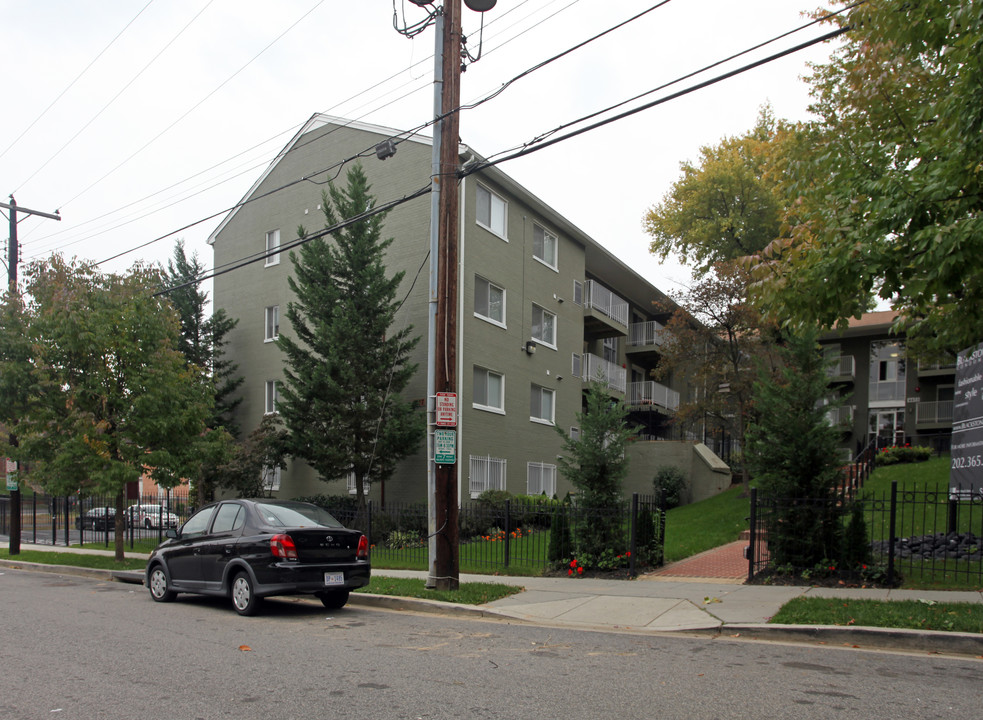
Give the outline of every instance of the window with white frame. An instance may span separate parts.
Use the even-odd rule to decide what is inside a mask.
[[[533,303],[532,308],[532,338],[537,341],[556,348],[556,315]]]
[[[504,375],[478,366],[474,366],[473,406],[479,409],[492,410],[504,413]]]
[[[476,188],[477,201],[476,208],[476,215],[477,223],[504,239],[507,239],[506,231],[507,223],[507,205],[506,201],[480,184]]]
[[[583,305],[584,288],[584,283],[581,281],[574,280],[573,291],[573,301],[576,305],[581,306]]]
[[[488,490],[506,490],[507,460],[488,456],[469,456],[469,490],[471,498],[475,499]]]
[[[265,307],[265,341],[270,342],[277,339],[279,332],[279,305],[274,305]]]
[[[533,224],[533,254],[535,258],[555,270],[557,267],[557,237],[538,225]]]
[[[536,421],[550,424],[554,424],[554,415],[555,395],[553,390],[534,384],[531,385],[530,408],[530,419]]]
[[[267,255],[265,261],[265,266],[270,266],[278,264],[280,260],[280,256],[278,251],[280,246],[280,231],[277,229],[266,233],[266,251]]]
[[[277,380],[266,381],[265,390],[265,414],[273,414],[277,412],[276,408],[277,400]]]
[[[505,327],[505,290],[482,277],[475,275],[474,314],[479,317]]]
[[[556,476],[557,466],[553,464],[549,464],[540,462],[527,462],[527,495],[539,495],[544,494],[548,497],[553,497],[556,493]]]
[[[279,491],[281,482],[281,468],[278,466],[274,467],[264,467],[262,473],[262,479],[263,487],[266,492],[274,492]]]
[[[571,376],[578,378],[583,378],[583,356],[578,353],[573,353],[571,357]]]

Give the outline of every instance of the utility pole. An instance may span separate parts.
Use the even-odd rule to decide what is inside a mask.
[[[435,179],[440,185],[438,224],[439,289],[437,302],[435,384],[436,391],[457,398],[457,356],[458,234],[458,209],[459,121],[461,49],[461,0],[445,0],[443,7],[443,37],[439,175]],[[433,579],[437,590],[456,590],[459,586],[459,511],[456,462],[435,465],[435,497],[436,521],[443,530],[436,535],[436,553]],[[454,440],[454,460],[457,454],[457,433],[455,429],[450,431]]]
[[[18,293],[17,268],[19,261],[19,252],[17,234],[18,212],[28,215],[36,215],[60,221],[61,217],[57,210],[54,214],[47,213],[18,206],[13,196],[10,194],[10,203],[0,203],[0,207],[8,209],[10,213],[9,217],[8,284],[9,301],[14,302]],[[11,514],[10,527],[9,554],[13,556],[20,553],[21,527],[21,497],[18,478],[18,464],[7,459],[6,486],[10,494],[10,510]],[[17,447],[16,435],[8,429],[10,446]]]
[[[461,26],[461,0],[444,0],[442,8],[432,9],[429,21],[436,25],[434,83],[434,112],[437,119],[433,136],[430,247],[430,291],[428,321],[428,372],[427,376],[428,448],[428,589],[455,590],[459,587],[459,508],[457,478],[457,369],[458,235],[459,203],[458,193],[460,80],[464,50]],[[482,13],[493,8],[498,0],[463,0],[470,9]],[[434,0],[409,0],[422,8],[434,5]]]

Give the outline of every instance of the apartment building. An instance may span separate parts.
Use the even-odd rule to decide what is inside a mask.
[[[878,447],[907,444],[927,445],[942,451],[948,450],[951,437],[955,380],[955,359],[950,363],[927,363],[907,358],[904,338],[890,331],[896,316],[892,310],[864,314],[860,319],[851,319],[847,329],[829,332],[820,340],[826,355],[832,364],[829,370],[831,387],[837,396],[847,398],[844,405],[831,416],[831,421],[843,428],[842,446],[845,456],[854,454],[869,442],[876,441]]]
[[[653,303],[667,300],[663,293],[498,168],[492,166],[461,180],[459,193],[458,424],[457,468],[460,498],[476,497],[486,489],[561,496],[571,489],[559,475],[556,461],[563,441],[554,426],[575,434],[587,381],[596,378],[631,407],[632,421],[642,426],[641,442],[632,443],[632,474],[625,491],[652,492],[651,480],[660,464],[678,465],[693,478],[692,500],[708,496],[730,485],[730,470],[705,447],[693,442],[673,442],[672,418],[686,389],[654,381],[651,372],[658,360],[665,316]],[[215,279],[214,302],[240,322],[229,338],[229,350],[245,379],[238,420],[246,433],[258,425],[264,414],[276,411],[277,385],[283,378],[283,357],[273,340],[291,329],[279,323],[291,295],[286,281],[294,269],[285,249],[302,224],[309,232],[323,227],[321,191],[329,179],[344,187],[346,170],[336,163],[359,155],[377,204],[403,198],[430,184],[432,140],[417,135],[398,143],[395,155],[381,161],[372,149],[398,133],[388,129],[315,114],[252,186],[241,206],[229,213],[210,237],[217,268],[268,252],[277,253]],[[395,321],[398,327],[409,325],[422,337],[413,358],[420,368],[403,396],[426,407],[426,390],[430,198],[424,194],[389,211],[383,232],[394,239],[385,258],[388,273],[405,272],[400,294],[407,297]],[[402,461],[392,479],[372,485],[369,496],[384,501],[423,501],[426,493],[426,442],[421,442],[419,453]],[[287,470],[269,475],[269,484],[280,497],[355,491],[352,478],[334,478],[327,484],[302,462],[291,462]],[[478,158],[474,151],[460,146],[462,166]]]

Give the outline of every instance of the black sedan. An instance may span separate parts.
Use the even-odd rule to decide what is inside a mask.
[[[76,518],[75,524],[77,529],[84,530],[93,530],[99,532],[104,532],[108,529],[111,530],[115,528],[115,508],[109,507],[95,507]]]
[[[166,539],[150,555],[145,574],[145,583],[155,601],[168,602],[181,592],[229,597],[240,615],[254,615],[266,596],[308,594],[318,597],[327,608],[337,609],[346,605],[351,590],[368,584],[371,578],[368,539],[358,531],[347,529],[324,509],[307,503],[266,499],[251,500],[238,499],[215,502],[199,510],[179,529],[166,529]]]

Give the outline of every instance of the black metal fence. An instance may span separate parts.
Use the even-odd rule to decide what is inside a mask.
[[[751,513],[751,540],[749,546],[749,580],[762,573],[789,570],[799,574],[843,574],[860,579],[892,585],[900,582],[983,585],[983,495],[978,491],[960,490],[930,490],[900,487],[894,482],[889,491],[878,493],[866,492],[845,503],[843,497],[827,501],[759,497],[752,490]],[[797,530],[803,521],[818,531],[820,545],[826,543],[821,561],[803,567],[787,562],[790,558],[816,556],[817,537],[807,537]]]
[[[608,569],[622,568],[632,575],[640,568],[661,565],[665,533],[665,508],[659,497],[634,495],[614,509],[602,510],[540,498],[517,498],[493,502],[467,502],[459,510],[459,555],[462,571],[484,572],[510,569],[524,573],[540,573],[566,560]],[[323,496],[315,499],[347,526],[361,528],[369,538],[374,562],[386,567],[426,568],[428,558],[428,512],[426,504],[369,503],[361,514],[352,499]],[[22,498],[21,542],[34,544],[112,546],[115,542],[115,498],[90,497],[83,500],[35,494]],[[162,540],[165,528],[185,522],[190,512],[184,499],[153,496],[126,500],[124,542],[127,548],[146,550]],[[0,497],[0,535],[9,535],[9,498]]]

